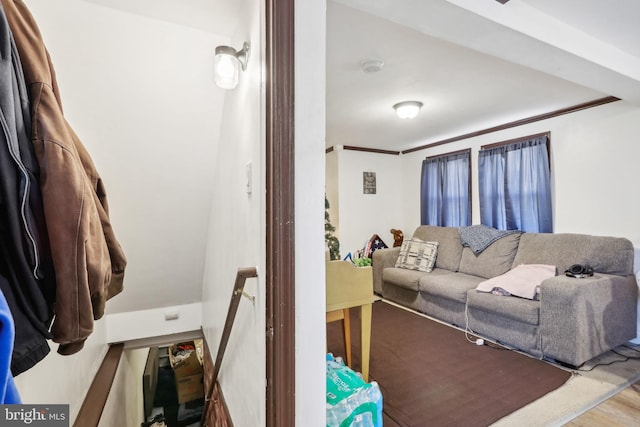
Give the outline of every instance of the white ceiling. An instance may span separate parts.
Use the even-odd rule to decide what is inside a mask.
[[[165,21],[221,35],[230,35],[235,29],[238,17],[244,2],[239,0],[85,0],[85,1],[151,18]]]
[[[539,10],[544,13],[555,17],[568,25],[585,32],[636,57],[640,57],[640,42],[639,31],[640,9],[638,0],[617,0],[613,2],[600,1],[570,0],[524,0],[525,3]]]
[[[612,95],[640,105],[640,9],[640,1],[624,0],[613,3],[596,0],[511,0],[504,5],[492,0],[329,0],[327,7],[327,146],[350,145],[399,151]],[[418,100],[425,104],[417,119],[401,120],[394,115],[392,105],[403,100]],[[361,62],[375,58],[385,62],[380,73],[366,74],[361,69]]]

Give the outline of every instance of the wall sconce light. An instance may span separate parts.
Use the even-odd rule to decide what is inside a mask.
[[[219,46],[215,48],[215,57],[214,61],[215,75],[215,82],[218,87],[225,89],[232,89],[236,87],[238,83],[239,65],[243,71],[246,69],[250,51],[250,44],[244,41],[243,48],[238,52],[234,48],[227,46]]]
[[[417,116],[420,110],[423,105],[420,101],[406,101],[405,102],[401,102],[394,105],[393,107],[399,117],[403,119],[409,119],[413,118]]]

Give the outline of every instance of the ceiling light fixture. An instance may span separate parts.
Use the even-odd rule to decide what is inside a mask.
[[[420,110],[424,103],[417,101],[404,101],[406,102],[401,102],[394,105],[393,107],[399,117],[403,119],[409,119],[413,118],[417,116]]]
[[[249,43],[245,42],[242,49],[238,51],[231,47],[227,46],[219,46],[215,48],[215,57],[214,61],[215,75],[215,81],[216,85],[224,89],[232,89],[236,87],[238,83],[239,67],[245,72],[250,52],[250,47]]]

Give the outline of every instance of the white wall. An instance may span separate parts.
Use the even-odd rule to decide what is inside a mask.
[[[66,117],[89,151],[105,183],[113,227],[128,259],[123,293],[107,303],[107,313],[121,312],[200,302],[206,236],[202,225],[207,223],[211,200],[211,185],[222,110],[223,90],[216,87],[213,80],[213,52],[216,45],[227,43],[227,37],[79,0],[27,0],[28,5],[39,25],[56,70]]]
[[[264,5],[257,0],[247,0],[236,32],[229,38],[77,0],[28,0],[28,4],[40,26],[57,72],[66,116],[90,152],[107,186],[113,225],[129,260],[123,293],[109,302],[107,310],[111,314],[195,303],[202,299],[203,329],[215,355],[237,267],[257,266],[261,277],[247,281],[246,291],[256,296],[255,304],[242,299],[219,380],[236,425],[265,425],[264,385],[265,371],[265,296],[264,277],[265,242],[264,151],[263,37]],[[322,227],[324,182],[324,132],[324,1],[297,1],[296,6],[296,68],[300,70],[295,96],[306,101],[296,105],[296,181],[309,184],[296,186],[296,259],[324,258]],[[296,409],[300,425],[315,419],[320,426],[324,418],[324,263],[315,263],[296,270]],[[46,403],[70,403],[73,419],[106,350],[103,322],[99,322],[85,350],[72,357],[51,357],[16,379],[26,401]],[[249,67],[236,90],[224,92],[213,85],[213,47],[222,44],[240,45],[247,39],[253,46]],[[246,163],[252,164],[253,194],[245,193]],[[202,225],[208,222],[211,230],[203,232]]]
[[[363,248],[372,235],[378,234],[389,247],[393,246],[394,240],[391,229],[402,229],[404,206],[402,179],[403,179],[402,156],[342,149],[339,145],[327,157],[327,193],[331,195],[330,201],[338,199],[337,207],[331,206],[331,218],[333,225],[340,224],[336,234],[340,242],[341,256],[345,257],[350,251],[354,257],[356,251]],[[376,172],[376,194],[363,194],[363,172]],[[410,235],[413,229],[403,231]],[[333,183],[337,180],[338,184]]]
[[[212,173],[222,113],[222,90],[215,87],[212,76],[214,47],[227,41],[226,37],[120,11],[79,0],[27,0],[27,4],[39,25],[56,71],[66,118],[85,144],[106,184],[113,226],[128,258],[124,292],[108,302],[107,313],[116,313],[200,302],[206,235],[202,225],[207,223],[211,201]],[[107,349],[105,319],[96,322],[95,330],[80,353],[70,356],[52,354],[33,368],[17,377],[16,382],[25,403],[69,403],[73,421]],[[129,324],[130,332],[135,332],[137,324]]]
[[[51,343],[51,353],[40,362],[27,371],[17,376],[15,380],[22,402],[26,404],[69,404],[69,412],[71,424],[73,424],[93,379],[100,366],[107,351],[105,326],[104,322],[98,322],[93,333],[86,341],[83,349],[74,355],[64,356],[57,354],[57,344]]]
[[[245,40],[251,44],[251,52],[246,72],[241,73],[238,88],[225,91],[219,142],[215,159],[211,164],[213,175],[208,184],[211,201],[203,290],[202,317],[204,333],[215,361],[238,267],[258,267],[258,279],[248,279],[245,285],[246,292],[257,297],[254,303],[245,298],[241,299],[218,379],[235,425],[264,425],[266,418],[265,395],[266,361],[265,333],[265,224],[264,143],[263,78],[262,73],[264,61],[261,27],[262,1],[247,0],[236,31],[231,38],[231,45],[239,48]],[[247,165],[251,164],[252,194],[246,193]]]
[[[325,62],[326,0],[295,0],[295,137],[295,267],[296,333],[295,338],[296,426],[325,426],[326,408],[326,376],[325,269],[324,216],[325,168]]]
[[[191,304],[121,313],[116,313],[105,316],[106,330],[106,339],[108,343],[131,342],[153,342],[163,341],[167,342],[168,336],[191,332],[195,332],[199,336],[202,323],[202,306],[200,302]]]
[[[144,420],[144,398],[142,382],[142,378],[150,348],[142,348],[140,349],[128,349],[124,351],[118,366],[112,387],[110,392],[98,425],[102,427],[125,426],[138,427]]]
[[[478,148],[482,145],[547,131],[551,132],[551,162],[554,220],[554,233],[568,232],[627,237],[636,247],[640,247],[640,227],[637,218],[640,207],[640,200],[634,193],[640,156],[640,146],[637,142],[640,131],[640,109],[622,101],[614,103],[499,132],[468,139],[403,156],[404,184],[407,191],[404,202],[405,215],[404,228],[413,230],[420,222],[419,194],[420,184],[419,180],[421,163],[424,157],[466,148],[472,148],[472,216],[474,225],[479,223],[479,205],[477,171]]]
[[[264,112],[260,107],[264,102],[261,69],[263,65],[263,43],[260,23],[264,16],[262,2],[251,0],[246,5],[246,13],[232,39],[233,45],[240,45],[244,39],[252,42],[252,59],[237,89],[225,93],[222,129],[212,185],[212,204],[203,295],[203,328],[215,359],[236,273],[239,267],[258,266],[259,278],[247,280],[245,290],[256,297],[255,303],[241,299],[219,378],[232,419],[236,425],[264,425],[266,421],[265,395],[266,359],[265,334],[266,293],[265,284],[265,153]],[[325,411],[325,355],[324,263],[304,263],[297,260],[324,259],[323,217],[324,207],[324,161],[324,128],[324,1],[297,1],[296,6],[296,99],[305,99],[304,103],[296,103],[296,156],[295,160],[296,188],[295,198],[296,278],[296,413],[298,425],[324,425]],[[245,192],[246,163],[252,163],[253,191],[250,195]]]

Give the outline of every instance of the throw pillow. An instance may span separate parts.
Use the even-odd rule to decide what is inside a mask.
[[[438,242],[430,241],[424,241],[417,238],[413,238],[403,242],[401,246],[398,258],[395,263],[395,267],[428,272],[432,272],[437,256]]]

